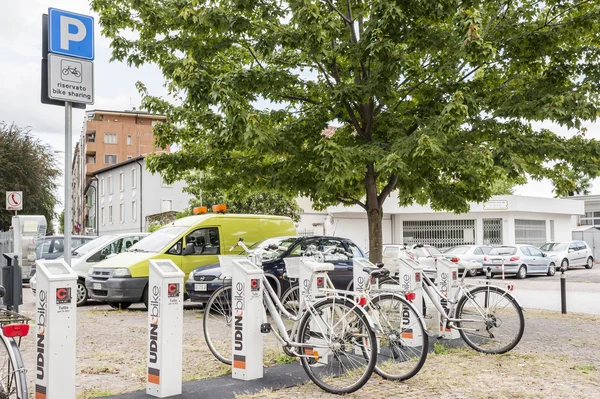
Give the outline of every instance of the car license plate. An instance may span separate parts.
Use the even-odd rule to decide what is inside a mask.
[[[497,264],[501,264],[502,260],[500,259],[494,259],[493,258],[492,263]]]
[[[207,284],[194,284],[194,290],[197,291],[207,291]]]
[[[102,284],[100,283],[93,283],[93,289],[96,290],[102,290]]]

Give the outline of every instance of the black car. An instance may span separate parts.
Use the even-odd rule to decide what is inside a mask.
[[[343,289],[351,289],[353,276],[352,259],[343,253],[351,253],[353,257],[364,257],[363,251],[350,240],[345,238],[325,236],[310,236],[306,237],[288,236],[266,239],[249,248],[253,253],[260,256],[264,273],[276,293],[281,297],[290,286],[290,282],[285,275],[285,267],[284,258],[303,256],[308,246],[314,246],[319,251],[331,253],[325,255],[324,261],[335,264],[335,269],[328,274],[336,288]],[[191,301],[206,303],[214,291],[226,284],[230,284],[230,280],[222,279],[220,265],[218,263],[199,267],[191,272],[186,283],[186,291]],[[330,251],[335,247],[338,251]],[[239,255],[244,255],[243,250]]]

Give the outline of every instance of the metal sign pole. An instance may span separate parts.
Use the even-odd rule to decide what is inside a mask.
[[[64,261],[71,267],[71,240],[72,218],[72,204],[71,193],[72,177],[70,168],[70,164],[72,149],[72,102],[65,102],[65,170],[64,205]]]

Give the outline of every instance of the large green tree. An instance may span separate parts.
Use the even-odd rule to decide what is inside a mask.
[[[45,216],[49,229],[52,229],[52,223],[55,216],[54,209],[58,201],[56,179],[62,173],[57,167],[56,156],[50,147],[41,143],[39,139],[32,136],[29,129],[19,127],[13,124],[9,125],[0,121],[0,230],[5,231],[10,228],[14,212],[6,210],[6,191],[23,191],[23,209],[19,214],[30,215],[41,215]]]
[[[600,143],[585,138],[582,122],[596,120],[599,106],[600,2],[580,0],[394,0],[91,0],[92,7],[99,13],[104,35],[112,40],[113,57],[135,66],[153,62],[162,70],[170,94],[177,99],[173,103],[149,94],[140,82],[146,109],[168,115],[168,122],[155,128],[159,145],[177,143],[182,151],[149,159],[149,167],[173,179],[182,171],[195,168],[219,171],[204,187],[266,187],[285,193],[310,196],[317,208],[340,203],[361,205],[368,214],[371,260],[381,258],[383,204],[394,189],[399,191],[400,204],[430,203],[433,208],[467,212],[469,202],[489,199],[496,179],[522,184],[524,176],[552,179],[558,188],[567,184],[564,170],[575,169],[588,176],[598,176]],[[566,139],[547,129],[534,129],[531,122],[547,120],[576,131],[573,137]]]

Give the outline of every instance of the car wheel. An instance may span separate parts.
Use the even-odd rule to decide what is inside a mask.
[[[519,269],[516,276],[518,279],[522,279],[526,278],[527,274],[526,266],[522,265]]]
[[[131,306],[133,304],[130,302],[108,302],[109,306],[114,309],[118,309],[125,310]]]
[[[585,267],[587,268],[585,269],[589,269],[593,268],[594,262],[593,264],[593,259],[592,257],[588,257]]]
[[[88,291],[85,285],[85,281],[78,280],[77,285],[77,301],[76,305],[78,306],[82,306],[86,304],[88,299]]]
[[[477,276],[478,272],[478,269],[469,269],[467,274],[469,277],[473,277]]]
[[[554,276],[556,272],[556,268],[554,263],[550,263],[547,274],[549,276]]]
[[[561,268],[565,269],[566,270],[568,269],[569,265],[569,263],[567,259],[566,258],[562,260],[561,264]]]
[[[148,285],[146,285],[142,294],[142,301],[147,310],[148,308]]]

